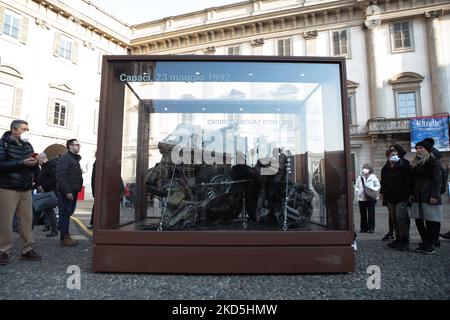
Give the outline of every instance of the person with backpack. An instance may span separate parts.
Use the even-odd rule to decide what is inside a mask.
[[[381,171],[381,180],[380,199],[382,199],[384,205],[388,207],[389,214],[390,218],[393,222],[395,233],[395,240],[389,243],[388,247],[401,251],[409,249],[409,243],[410,237],[409,233],[410,227],[410,220],[407,206],[411,188],[410,169],[410,164],[399,157],[398,152],[395,148],[391,148],[386,151],[387,160]]]
[[[373,169],[368,163],[364,164],[362,169],[361,174],[356,180],[355,187],[355,194],[359,203],[360,214],[361,218],[360,225],[360,233],[373,233],[375,228],[375,207],[377,199],[377,195],[381,187],[378,179],[374,173]]]
[[[16,214],[20,225],[20,233],[22,242],[21,253],[21,260],[34,261],[40,261],[42,257],[33,250],[34,239],[32,233],[32,197],[31,190],[33,187],[33,176],[37,163],[32,145],[28,142],[29,138],[29,133],[28,122],[21,120],[14,120],[10,125],[10,131],[5,132],[0,141],[0,252],[0,265],[5,265],[9,263],[9,258],[13,243],[12,234],[12,225],[14,213]]]
[[[427,254],[432,254],[435,252],[434,241],[439,235],[439,224],[442,219],[441,192],[442,174],[442,167],[439,160],[436,159],[432,151],[432,145],[426,141],[421,141],[416,144],[415,148],[417,153],[412,163],[412,168],[411,172],[412,184],[410,199],[412,203],[411,212],[411,218],[415,219],[416,226],[421,237],[422,241],[414,251]]]

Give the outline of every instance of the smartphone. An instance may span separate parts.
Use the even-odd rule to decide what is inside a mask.
[[[36,158],[38,155],[38,153],[32,153],[31,156],[32,158]]]

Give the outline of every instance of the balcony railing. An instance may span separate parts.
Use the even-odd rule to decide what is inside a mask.
[[[403,133],[410,133],[410,120],[407,118],[393,118],[389,119],[383,118],[377,118],[375,119],[369,119],[367,123],[367,134],[371,135],[380,134]]]

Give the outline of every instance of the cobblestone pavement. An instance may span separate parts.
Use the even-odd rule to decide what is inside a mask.
[[[374,234],[358,234],[358,250],[356,258],[356,272],[349,274],[298,275],[237,275],[239,276],[168,275],[116,274],[94,274],[91,270],[92,246],[90,241],[79,235],[80,245],[74,248],[60,248],[57,240],[45,238],[39,227],[35,229],[36,244],[35,248],[44,256],[41,262],[21,262],[18,257],[18,235],[15,235],[15,244],[11,263],[0,268],[0,300],[7,299],[190,299],[327,299],[435,299],[446,300],[450,299],[450,240],[441,240],[442,245],[434,255],[425,255],[412,252],[397,252],[390,249],[380,240],[387,230],[387,211],[378,205],[376,215],[376,229]],[[381,267],[381,290],[371,290],[367,288],[367,269],[371,264]],[[69,276],[66,272],[69,265],[78,265],[81,269],[81,290],[68,290],[66,284]],[[442,230],[446,232],[450,229],[450,208],[447,204]],[[412,248],[420,240],[414,224],[411,224]],[[87,223],[89,217],[81,204],[77,216]],[[359,212],[355,210],[355,219],[356,231],[359,231]]]

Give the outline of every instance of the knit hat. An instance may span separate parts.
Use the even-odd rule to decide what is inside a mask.
[[[435,140],[433,138],[427,137],[429,138],[425,138],[423,141],[427,142],[432,146],[430,147],[434,147],[435,143]]]
[[[417,143],[415,147],[417,149],[418,146],[422,146],[424,148],[430,153],[432,152],[432,148],[433,148],[431,144],[429,142],[425,141],[421,141]]]

